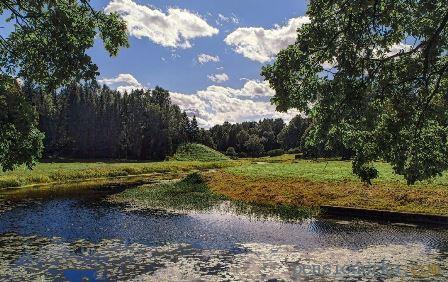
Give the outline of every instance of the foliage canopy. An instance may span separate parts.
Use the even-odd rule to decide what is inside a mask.
[[[2,76],[0,83],[0,105],[2,112],[0,127],[2,131],[0,135],[0,166],[4,169],[12,169],[18,165],[25,164],[30,167],[40,155],[42,150],[42,135],[35,127],[35,115],[32,108],[23,97],[19,86],[11,87],[13,79],[18,78],[36,84],[49,91],[53,91],[60,87],[82,80],[93,80],[99,74],[98,69],[86,52],[93,46],[97,35],[102,39],[105,48],[112,56],[116,55],[121,47],[128,47],[128,41],[125,22],[116,13],[108,14],[93,9],[88,0],[2,0],[0,4],[0,14],[6,21],[0,26],[4,32],[0,33],[0,72]]]
[[[341,142],[354,152],[353,170],[362,180],[369,182],[379,174],[373,165],[373,161],[380,159],[390,163],[396,173],[404,176],[409,184],[436,176],[448,169],[448,75],[448,10],[446,1],[393,0],[311,0],[307,14],[311,22],[298,31],[298,41],[279,53],[274,63],[263,68],[262,73],[276,91],[276,95],[272,100],[281,112],[293,107],[302,110],[312,118],[314,126],[309,142],[324,142],[330,148],[334,142]]]
[[[90,0],[33,0],[29,1],[17,0],[5,0],[0,3],[0,14],[7,17],[7,22],[12,29],[9,35],[0,37],[0,67],[5,73],[15,77],[21,77],[52,89],[77,81],[94,79],[98,73],[98,69],[86,52],[94,43],[97,33],[102,40],[105,48],[114,57],[121,47],[128,47],[128,41],[125,22],[116,13],[108,14],[93,9],[89,4]]]

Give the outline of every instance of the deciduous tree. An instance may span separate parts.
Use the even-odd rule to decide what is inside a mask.
[[[397,174],[403,175],[410,184],[439,175],[448,168],[448,7],[446,1],[392,0],[312,0],[307,13],[311,22],[299,30],[297,42],[279,53],[274,63],[264,68],[262,73],[276,91],[272,101],[280,111],[297,108],[310,116],[319,134],[333,137],[326,140],[338,140],[354,152],[353,171],[367,183],[378,175],[373,162],[380,159],[390,163]]]
[[[96,36],[102,39],[105,48],[112,56],[116,55],[121,47],[128,47],[128,41],[125,22],[116,13],[108,14],[93,9],[88,0],[2,0],[0,4],[0,14],[6,21],[0,27],[11,31],[8,35],[0,34],[0,71],[10,79],[20,78],[40,86],[50,92],[61,86],[67,85],[81,80],[93,80],[98,74],[98,69],[86,51],[93,46]],[[2,93],[1,99],[4,107],[15,114],[4,115],[5,120],[1,119],[0,127],[5,128],[25,122],[29,122],[28,129],[22,132],[11,130],[3,132],[0,138],[0,146],[3,150],[0,154],[0,166],[4,169],[10,169],[20,164],[24,163],[29,166],[39,157],[41,149],[40,144],[37,140],[41,134],[34,128],[35,120],[31,120],[32,115],[23,100],[17,100],[20,95],[11,100],[10,94]],[[0,86],[3,91],[10,91],[9,83]],[[12,132],[17,132],[17,136],[11,136]],[[8,79],[0,81],[4,84]]]

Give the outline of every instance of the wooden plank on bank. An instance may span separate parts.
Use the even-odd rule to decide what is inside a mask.
[[[441,226],[448,227],[448,216],[436,215],[421,214],[415,213],[397,212],[384,210],[380,210],[366,209],[346,207],[334,206],[321,206],[322,211],[324,216],[335,217],[354,218],[372,220],[380,221],[384,222],[405,223],[419,224],[426,225],[436,225]]]

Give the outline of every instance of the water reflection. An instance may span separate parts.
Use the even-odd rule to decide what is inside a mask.
[[[99,194],[95,197],[77,196],[64,196],[47,198],[9,199],[0,215],[0,280],[26,281],[35,280],[78,280],[82,277],[98,280],[128,280],[147,281],[206,280],[214,281],[237,280],[307,280],[330,281],[351,279],[356,280],[411,280],[446,281],[448,277],[448,232],[443,229],[377,224],[376,223],[309,219],[294,223],[268,219],[260,220],[252,216],[244,216],[220,209],[208,212],[180,214],[156,210],[131,210],[126,206],[105,202]],[[386,273],[377,268],[385,265],[391,267],[397,266],[399,271]],[[359,267],[370,267],[374,270],[360,272]]]

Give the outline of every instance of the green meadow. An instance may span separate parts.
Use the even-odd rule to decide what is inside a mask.
[[[275,179],[290,179],[307,181],[328,182],[343,181],[360,182],[359,178],[352,173],[352,165],[350,161],[328,160],[323,159],[315,160],[294,160],[292,155],[285,155],[280,158],[262,158],[253,161],[249,164],[227,168],[226,171],[237,175],[252,178]],[[374,180],[374,184],[384,183],[382,184],[396,184],[394,183],[407,184],[402,176],[395,174],[392,168],[388,163],[378,162],[375,165],[379,172],[379,178]],[[448,185],[448,174],[443,175],[423,182],[416,183],[415,187],[427,185]]]

